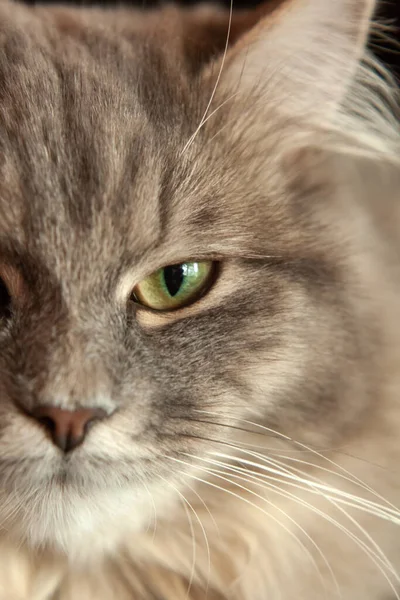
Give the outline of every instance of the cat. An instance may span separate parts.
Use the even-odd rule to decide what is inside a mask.
[[[0,0],[0,600],[312,600],[316,599],[377,600],[400,598],[400,163],[398,91],[388,72],[365,49],[377,7],[372,0],[292,0],[268,2],[253,11],[231,11],[204,5],[189,10],[170,6],[149,10],[26,5]]]

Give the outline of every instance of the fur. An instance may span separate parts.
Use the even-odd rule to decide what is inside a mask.
[[[400,594],[400,445],[400,207],[400,137],[397,90],[390,77],[366,49],[375,6],[372,0],[295,0],[265,3],[258,11],[230,14],[209,6],[187,11],[169,6],[153,11],[27,6],[0,1],[0,274],[1,278],[0,377],[0,600],[275,600],[304,599],[380,600]],[[194,259],[212,259],[219,264],[216,281],[198,302],[170,313],[154,313],[136,305],[131,295],[136,284],[161,266]],[[35,407],[45,403],[71,410],[81,407],[102,408],[109,417],[93,426],[82,445],[67,455],[52,444],[43,426],[30,416]]]

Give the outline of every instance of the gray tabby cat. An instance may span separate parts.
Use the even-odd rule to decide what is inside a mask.
[[[373,0],[291,0],[267,3],[257,11],[232,14],[206,6],[190,11],[170,7],[148,12],[37,6],[33,8],[0,0],[0,600],[311,600],[315,599],[378,600],[400,597],[400,133],[394,84],[364,48],[375,6]]]

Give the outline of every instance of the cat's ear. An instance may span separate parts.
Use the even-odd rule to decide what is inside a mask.
[[[243,9],[236,9],[231,12],[223,8],[209,4],[201,4],[180,13],[183,20],[183,50],[188,63],[194,71],[198,70],[206,66],[213,59],[220,57],[226,49],[231,47],[257,24],[261,18],[273,12],[284,0],[266,0],[255,8],[247,10]]]
[[[245,92],[247,96],[256,90],[265,91],[269,100],[275,101],[291,115],[301,114],[327,115],[340,103],[353,76],[364,49],[375,0],[287,0],[280,3],[274,11],[261,19],[253,28],[245,33],[228,52],[223,66],[222,87],[235,92]]]

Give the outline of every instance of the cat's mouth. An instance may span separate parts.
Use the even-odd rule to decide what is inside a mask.
[[[142,457],[138,460],[131,457],[116,457],[107,459],[103,456],[81,452],[74,452],[49,458],[46,454],[41,457],[29,457],[14,459],[4,459],[0,461],[0,485],[6,492],[8,487],[7,482],[14,482],[14,490],[16,480],[19,492],[24,493],[33,486],[43,489],[50,489],[56,486],[59,490],[67,492],[68,489],[80,491],[103,490],[115,487],[135,489],[156,480],[161,470],[159,465],[152,459]]]

